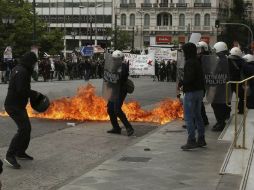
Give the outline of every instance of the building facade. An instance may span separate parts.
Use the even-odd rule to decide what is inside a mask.
[[[40,18],[47,22],[48,30],[50,30],[53,28],[57,28],[61,29],[64,33],[64,47],[65,45],[64,53],[72,52],[76,48],[82,46],[91,45],[100,45],[105,48],[108,45],[110,37],[109,31],[112,27],[112,0],[59,0],[36,0],[36,11]]]
[[[142,49],[147,46],[152,45],[158,45],[176,43],[184,43],[188,41],[191,33],[197,32],[202,34],[202,39],[211,44],[215,44],[218,30],[215,27],[215,19],[223,19],[228,17],[231,4],[231,0],[121,0],[118,4],[114,4],[116,8],[115,13],[117,16],[117,23],[121,30],[133,32],[134,36],[134,47],[137,49]]]

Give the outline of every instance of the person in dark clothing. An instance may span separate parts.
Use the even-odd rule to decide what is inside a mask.
[[[31,89],[30,83],[34,65],[37,61],[37,57],[35,53],[30,52],[23,55],[19,64],[13,68],[11,75],[7,94],[4,105],[6,111],[9,115],[15,122],[18,128],[18,130],[11,142],[9,148],[7,152],[5,161],[10,165],[16,169],[18,169],[21,167],[17,161],[16,158],[31,160],[34,158],[25,153],[30,141],[31,126],[29,118],[27,112],[26,107],[29,98],[36,98],[40,94]]]
[[[230,116],[231,108],[226,105],[226,83],[222,83],[222,84],[217,85],[216,91],[212,93],[214,93],[214,99],[212,103],[211,101],[211,105],[213,109],[216,120],[216,124],[212,127],[212,131],[216,131],[215,132],[223,130],[226,124],[226,120],[230,118]],[[225,42],[217,42],[214,46],[215,51],[218,58],[219,58],[218,69],[220,73],[227,76],[225,81],[229,80],[228,79],[229,72],[228,65],[228,60],[227,56],[228,48]],[[223,101],[220,100],[222,99]]]
[[[246,63],[243,67],[243,74],[244,78],[248,78],[254,75],[254,56],[250,54],[248,54],[243,57],[243,58],[246,62]],[[254,109],[254,79],[251,79],[248,84],[249,86],[249,92],[247,98],[247,104],[246,102],[248,109]]]
[[[122,60],[121,67],[121,72],[119,76],[118,84],[117,85],[119,89],[119,95],[118,93],[116,99],[112,100],[109,100],[107,106],[107,111],[109,115],[111,123],[113,127],[111,130],[107,131],[109,133],[117,134],[121,134],[121,129],[117,120],[118,117],[122,122],[126,128],[127,134],[129,136],[133,135],[134,131],[133,127],[132,126],[128,120],[125,114],[122,109],[122,106],[125,99],[127,95],[127,90],[125,86],[125,84],[128,78],[129,72],[129,67],[128,63],[124,62],[124,56],[122,52],[118,50],[117,50],[113,52],[112,57],[119,58],[123,59]]]
[[[229,66],[230,80],[233,81],[240,81],[243,79],[241,75],[242,75],[242,70],[243,66],[245,63],[244,59],[242,59],[242,52],[239,47],[235,47],[230,50],[230,54],[228,58],[229,62]],[[238,90],[239,103],[238,106],[238,112],[239,114],[243,114],[244,108],[244,92],[242,84],[240,84]],[[236,93],[236,84],[231,84],[231,91]]]
[[[202,68],[197,56],[197,49],[195,44],[191,43],[187,43],[182,47],[185,59],[184,74],[183,80],[179,81],[179,88],[183,87],[183,92],[185,93],[184,100],[184,114],[185,122],[187,127],[188,135],[188,139],[186,144],[181,147],[182,150],[187,150],[199,147],[203,147],[206,146],[205,135],[205,131],[203,122],[201,114],[201,105],[203,97],[204,91],[204,80]],[[197,127],[198,135],[198,140],[196,141],[195,127]],[[194,123],[195,120],[195,125]]]
[[[200,61],[201,64],[201,62],[202,56],[207,55],[209,55],[210,54],[208,44],[206,42],[202,41],[200,43],[199,41],[197,45],[198,53],[198,57]],[[204,103],[202,100],[201,109],[201,115],[205,126],[209,125],[208,117],[207,117],[205,108]],[[205,95],[205,89],[204,91],[204,97]]]

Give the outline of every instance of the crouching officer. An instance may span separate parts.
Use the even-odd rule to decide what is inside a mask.
[[[30,142],[31,126],[29,118],[27,112],[26,108],[29,97],[34,104],[34,108],[39,101],[44,101],[45,108],[49,107],[49,103],[48,99],[42,98],[41,94],[31,89],[30,82],[31,84],[31,76],[33,72],[33,68],[36,62],[37,62],[37,58],[36,54],[32,52],[27,52],[29,53],[24,54],[21,59],[19,64],[14,67],[11,75],[7,95],[5,101],[5,110],[14,121],[16,123],[18,130],[11,142],[8,150],[6,155],[5,162],[14,168],[18,169],[22,166],[17,162],[16,157],[20,159],[33,160],[33,157],[29,156],[26,152]],[[38,111],[45,111],[42,109]]]

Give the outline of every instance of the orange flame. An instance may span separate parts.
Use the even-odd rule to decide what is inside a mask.
[[[86,87],[82,87],[78,88],[77,93],[74,97],[68,98],[62,98],[52,101],[50,106],[46,112],[42,113],[35,113],[29,104],[27,107],[29,117],[39,118],[54,119],[85,121],[92,120],[98,121],[102,121],[109,120],[109,117],[107,113],[107,102],[101,97],[95,95],[95,88],[90,83]],[[123,107],[123,111],[126,113],[127,117],[130,121],[149,122],[154,122],[164,124],[178,118],[183,118],[183,109],[181,104],[179,100],[166,99],[159,103],[155,108],[150,111],[143,110],[138,102],[134,102],[124,103]],[[8,115],[5,111],[0,114],[2,116],[6,116]]]

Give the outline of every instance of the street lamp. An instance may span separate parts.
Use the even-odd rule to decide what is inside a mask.
[[[36,37],[36,12],[35,7],[36,9],[36,4],[35,0],[33,0],[33,4],[32,2],[33,8],[33,42],[35,45]]]
[[[144,45],[143,40],[143,16],[145,12],[146,11],[140,10],[136,12],[139,13],[141,17],[141,32],[140,36],[141,34],[140,47],[140,51],[144,50],[143,49],[143,43]]]

